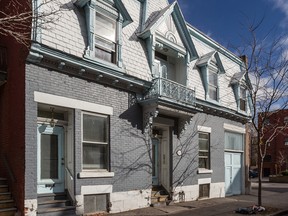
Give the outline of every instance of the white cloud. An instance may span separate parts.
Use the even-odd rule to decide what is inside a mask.
[[[278,9],[283,13],[285,17],[283,21],[282,22],[281,26],[284,28],[287,28],[288,26],[288,1],[286,0],[270,0],[274,5],[274,7]]]

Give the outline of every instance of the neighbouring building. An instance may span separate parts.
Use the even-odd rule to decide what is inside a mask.
[[[186,22],[177,1],[169,5],[168,0],[73,0],[62,0],[52,7],[62,15],[46,26],[33,24],[32,41],[28,56],[23,64],[19,64],[13,59],[5,70],[5,82],[1,82],[0,91],[0,131],[1,159],[0,172],[9,184],[19,212],[23,215],[45,215],[47,211],[46,205],[48,199],[59,199],[70,200],[70,208],[62,207],[61,211],[74,212],[78,215],[103,211],[118,212],[145,207],[158,202],[177,202],[228,196],[245,193],[249,157],[245,154],[247,148],[245,123],[250,119],[250,99],[248,95],[249,82],[244,59],[237,56]],[[1,46],[8,48],[8,54],[16,51],[1,40]],[[44,4],[39,10],[44,11],[50,6]],[[54,215],[63,215],[52,208]],[[10,69],[19,66],[18,70]]]
[[[284,110],[279,110],[274,112],[264,113],[259,113],[259,119],[264,118],[266,119],[263,121],[260,120],[260,124],[263,124],[263,129],[265,134],[264,136],[264,140],[266,143],[267,149],[263,164],[263,176],[267,177],[270,175],[274,175],[281,174],[282,171],[288,170],[288,110],[286,109]]]

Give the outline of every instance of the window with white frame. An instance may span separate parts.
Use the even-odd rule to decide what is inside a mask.
[[[213,67],[209,67],[208,80],[208,95],[210,99],[217,101],[218,99],[218,73],[217,69]]]
[[[203,132],[199,132],[199,138],[198,136],[199,142],[199,168],[208,169],[210,169],[210,134],[208,133]]]
[[[244,139],[243,134],[239,133],[230,132],[226,131],[225,134],[225,148],[226,150],[243,151],[244,149]]]
[[[96,16],[95,29],[96,27],[95,36],[95,57],[99,58],[108,62],[115,63],[116,63],[116,30],[117,24],[116,20],[98,12],[96,12]]]
[[[87,113],[82,113],[82,136],[83,154],[82,158],[83,164],[83,169],[108,169],[109,165],[108,163],[109,153],[109,116],[104,115]]]
[[[240,110],[245,111],[246,111],[247,102],[246,89],[244,87],[240,87],[240,96],[239,98],[240,102],[239,106]]]
[[[94,0],[75,0],[74,4],[81,8],[84,8],[86,18],[87,32],[87,46],[85,52],[84,57],[94,60],[101,62],[102,60],[110,63],[117,64],[118,67],[122,67],[121,47],[122,45],[122,29],[133,21],[122,1]]]

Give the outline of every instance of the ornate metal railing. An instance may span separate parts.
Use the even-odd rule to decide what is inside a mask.
[[[153,80],[153,84],[151,88],[145,97],[145,99],[159,97],[165,98],[179,103],[184,103],[188,105],[195,105],[195,90],[190,89],[185,86],[171,80],[170,80],[163,78],[157,78]]]

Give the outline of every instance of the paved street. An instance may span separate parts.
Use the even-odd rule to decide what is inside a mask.
[[[209,199],[205,200],[188,202],[182,203],[177,203],[172,205],[160,207],[156,207],[152,208],[150,207],[122,213],[114,214],[110,215],[125,216],[140,215],[144,216],[153,215],[189,216],[192,215],[218,216],[241,215],[234,212],[237,208],[242,207],[248,207],[257,204],[257,200],[258,186],[257,179],[253,179],[251,184],[252,188],[250,195],[242,195],[223,198]],[[260,215],[272,215],[283,210],[288,209],[288,184],[282,183],[269,183],[265,178],[262,187],[262,196],[263,206],[267,208],[267,211],[263,214]],[[283,215],[288,215],[288,214],[280,214]]]

